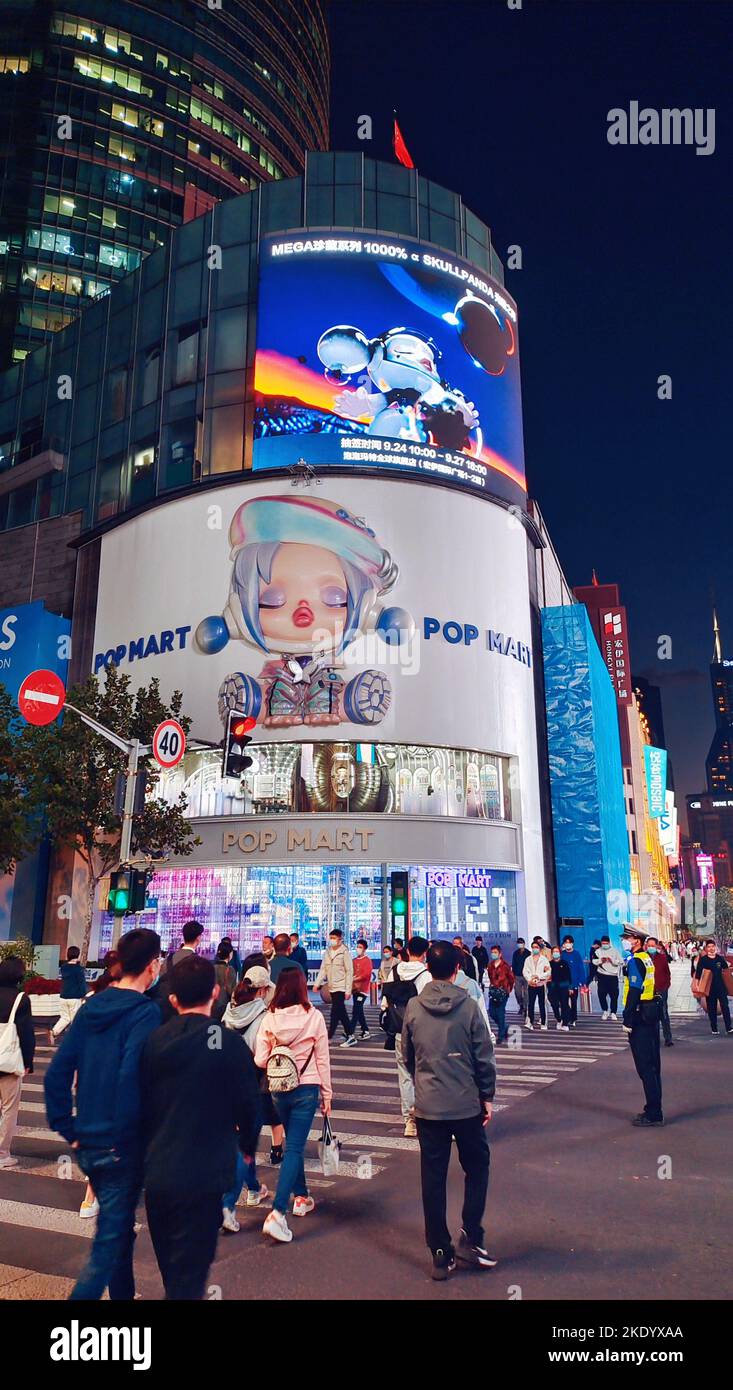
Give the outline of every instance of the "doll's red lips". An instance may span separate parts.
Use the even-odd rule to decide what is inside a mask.
[[[298,627],[305,627],[309,626],[313,623],[314,617],[313,612],[307,604],[302,604],[297,607],[293,615],[293,622]]]

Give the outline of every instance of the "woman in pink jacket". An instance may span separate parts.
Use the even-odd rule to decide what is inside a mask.
[[[287,1243],[293,1239],[286,1218],[289,1200],[293,1196],[293,1217],[303,1217],[314,1209],[315,1202],[308,1194],[304,1165],[304,1152],[320,1097],[322,1114],[330,1114],[332,1095],[328,1037],[323,1015],[308,1002],[306,977],[301,970],[284,970],[279,977],[273,999],[266,1013],[258,1033],[254,1056],[256,1065],[264,1069],[271,1054],[277,1046],[287,1046],[294,1055],[299,1074],[299,1085],[291,1091],[272,1094],[272,1098],[285,1129],[286,1146],[272,1209],[264,1222],[263,1231],[276,1241]]]

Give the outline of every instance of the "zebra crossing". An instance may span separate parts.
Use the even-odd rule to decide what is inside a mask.
[[[42,1078],[53,1052],[39,1030],[35,1072],[24,1081],[17,1134],[12,1148],[19,1165],[0,1172],[0,1300],[33,1297],[66,1297],[93,1235],[96,1222],[79,1217],[84,1181],[73,1164],[65,1140],[47,1128]],[[337,1037],[330,1046],[334,1096],[332,1126],[342,1145],[339,1177],[326,1179],[321,1171],[316,1148],[322,1130],[318,1115],[311,1131],[305,1167],[316,1198],[338,1183],[341,1188],[390,1173],[405,1152],[416,1162],[419,1141],[404,1135],[395,1056],[385,1049],[376,1007],[366,1011],[372,1037],[353,1048],[341,1048]],[[628,1047],[621,1025],[595,1016],[580,1016],[577,1031],[557,1032],[551,1022],[547,1032],[530,1031],[510,1021],[509,1042],[497,1050],[497,1090],[493,1109],[500,1114],[579,1069]],[[272,1190],[278,1171],[269,1167],[269,1132],[265,1131],[257,1160],[262,1164],[262,1179]],[[261,1224],[262,1208],[241,1210],[241,1224]]]

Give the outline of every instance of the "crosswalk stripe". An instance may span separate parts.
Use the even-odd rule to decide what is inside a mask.
[[[7,1224],[18,1226],[29,1226],[52,1233],[76,1236],[88,1240],[93,1238],[96,1226],[95,1221],[81,1221],[77,1210],[70,1211],[62,1209],[5,1199],[0,1199],[0,1225]]]

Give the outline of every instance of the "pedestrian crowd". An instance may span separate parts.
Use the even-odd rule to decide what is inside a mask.
[[[57,1047],[44,1081],[49,1126],[67,1140],[88,1183],[80,1214],[98,1220],[88,1259],[70,1296],[74,1300],[135,1297],[134,1252],[137,1207],[143,1192],[149,1231],[168,1299],[203,1299],[219,1234],[238,1234],[237,1206],[258,1207],[271,1195],[257,1170],[261,1129],[270,1130],[269,1159],[278,1176],[262,1232],[278,1245],[292,1242],[290,1219],[307,1217],[315,1208],[306,1177],[305,1154],[319,1110],[327,1133],[333,1098],[329,1041],[351,1048],[370,1036],[364,1007],[373,987],[374,967],[362,937],[352,958],[339,928],[332,930],[312,987],[329,1010],[329,1020],[308,996],[308,958],[296,932],[262,938],[262,950],[241,959],[230,937],[221,939],[212,962],[199,952],[205,929],[194,920],[184,925],[182,945],[163,961],[159,935],[143,927],[125,933],[90,987],[74,946],[61,964],[61,1014],[50,1035]],[[385,1048],[394,1051],[404,1135],[418,1140],[425,1230],[435,1280],[447,1279],[457,1264],[488,1270],[497,1262],[486,1248],[483,1225],[490,1161],[487,1133],[496,1081],[495,1049],[508,1039],[507,1007],[513,991],[521,1024],[547,1031],[550,1008],[559,1031],[578,1029],[578,1007],[595,981],[602,1019],[622,1022],[645,1096],[644,1109],[633,1121],[638,1127],[663,1124],[660,1039],[673,1046],[669,1015],[670,953],[662,942],[636,927],[626,927],[627,963],[606,934],[593,943],[587,964],[568,933],[557,946],[537,935],[528,945],[520,938],[509,962],[496,942],[430,941],[418,934],[384,947],[376,975]],[[23,1077],[33,1070],[35,1036],[22,961],[11,956],[0,963],[0,1169],[18,1163],[9,1150],[17,1121]],[[733,1032],[728,1002],[733,986],[729,962],[712,940],[700,947],[676,947],[672,955],[689,959],[694,991],[717,1037],[719,1014],[728,1033]],[[445,1219],[447,1177],[453,1140],[465,1180],[461,1233],[454,1243]]]

